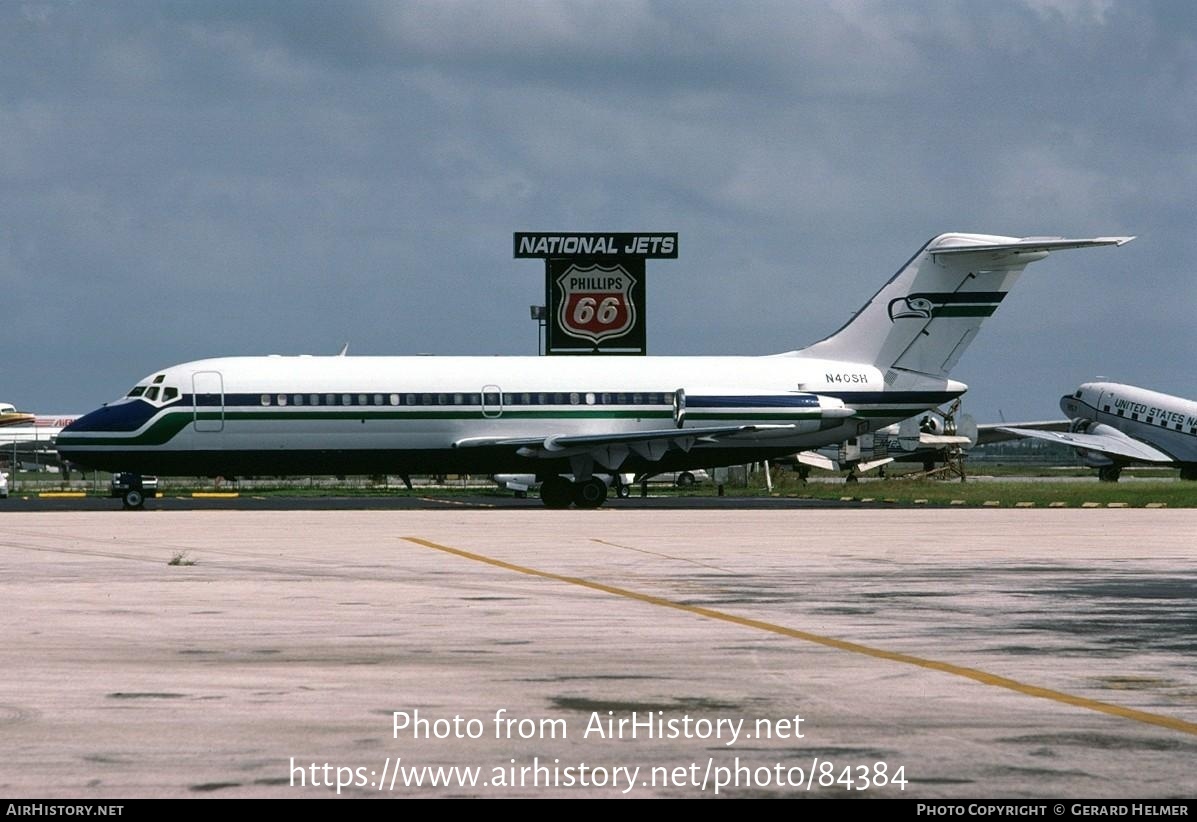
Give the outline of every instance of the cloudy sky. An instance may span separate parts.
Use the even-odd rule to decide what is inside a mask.
[[[767,354],[803,346],[839,327],[926,239],[945,231],[1064,236],[1138,235],[1128,246],[1062,252],[1031,266],[952,373],[971,387],[964,407],[980,420],[1058,417],[1058,396],[1099,375],[1197,398],[1197,329],[1197,3],[1103,0],[1010,0],[1006,2],[239,2],[0,2],[0,371],[0,400],[41,412],[83,412],[117,396],[154,369],[212,355],[336,352],[346,341],[355,354],[535,354],[538,339],[527,306],[542,301],[543,265],[511,257],[514,231],[678,231],[680,258],[648,263],[649,349],[652,354]]]

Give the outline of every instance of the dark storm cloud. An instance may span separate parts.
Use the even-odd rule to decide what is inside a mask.
[[[1180,352],[1193,349],[1195,120],[1197,109],[1197,21],[1189,3],[1023,2],[1019,3],[236,3],[6,4],[0,8],[0,273],[8,332],[17,345],[0,370],[0,399],[57,411],[87,408],[163,364],[217,354],[336,350],[347,338],[357,353],[531,353],[536,340],[526,306],[541,299],[538,266],[509,258],[512,230],[660,230],[680,232],[682,257],[651,267],[649,347],[655,353],[768,353],[803,345],[838,327],[924,240],[946,229],[1024,235],[1140,234],[1127,248],[1069,252],[1033,266],[957,367],[978,415],[1054,416],[1057,396],[1096,372],[1194,396]]]

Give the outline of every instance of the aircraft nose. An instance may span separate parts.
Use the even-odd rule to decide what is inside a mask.
[[[101,407],[82,416],[65,429],[63,433],[71,433],[105,431],[134,431],[141,427],[156,412],[152,405],[140,401],[119,402]]]

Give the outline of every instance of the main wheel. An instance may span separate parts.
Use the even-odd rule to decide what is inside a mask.
[[[687,488],[693,486],[696,481],[694,474],[688,471],[684,471],[677,475],[675,482],[678,488]]]
[[[596,477],[592,477],[587,480],[573,485],[573,491],[574,503],[580,508],[598,508],[605,502],[607,495],[607,486],[602,480]]]
[[[1099,468],[1099,480],[1103,482],[1117,482],[1120,476],[1121,470],[1121,466],[1106,466]]]
[[[144,497],[143,492],[139,489],[127,489],[122,496],[122,501],[124,509],[140,509],[144,507]]]
[[[573,484],[562,476],[553,476],[546,479],[541,485],[540,494],[542,502],[546,507],[556,509],[568,508],[573,500]]]

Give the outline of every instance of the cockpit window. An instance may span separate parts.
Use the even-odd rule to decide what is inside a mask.
[[[157,385],[163,382],[165,374],[161,374],[156,376],[155,376],[153,380],[153,384]]]
[[[151,401],[156,401],[158,397],[159,391],[159,386],[153,386],[148,389],[145,394],[146,398]]]
[[[164,387],[162,393],[162,401],[167,402],[176,399],[179,394],[178,389],[174,387]]]
[[[140,396],[146,391],[146,386],[142,386],[138,385],[140,386],[136,386],[128,392],[127,396],[131,398]]]

